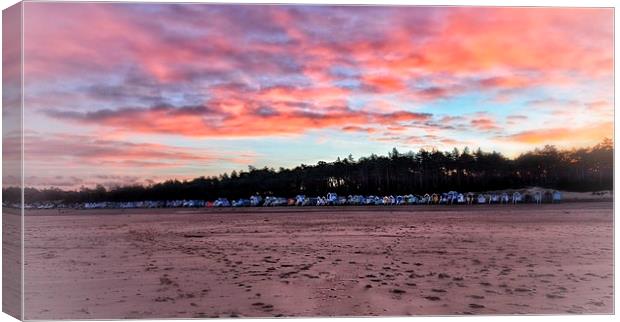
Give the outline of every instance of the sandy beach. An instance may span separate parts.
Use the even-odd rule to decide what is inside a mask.
[[[320,316],[378,316],[477,314],[556,314],[613,312],[613,205],[610,201],[541,205],[417,206],[383,207],[299,208],[84,210],[29,210],[25,220],[25,319],[94,319],[127,318]]]

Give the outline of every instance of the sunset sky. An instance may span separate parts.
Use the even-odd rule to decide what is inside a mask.
[[[499,151],[509,156],[547,144],[568,148],[592,145],[613,134],[613,9],[438,7],[270,6],[248,5],[77,3],[33,3],[24,3],[24,41],[26,185],[39,187],[56,186],[67,189],[84,186],[158,182],[170,178],[185,179],[256,167],[286,167],[332,160],[352,154],[356,158],[374,153],[385,154],[394,147],[402,151],[434,148],[450,151],[453,147]]]

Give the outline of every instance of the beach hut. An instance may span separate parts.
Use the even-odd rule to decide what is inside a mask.
[[[273,197],[269,196],[266,196],[262,205],[263,207],[267,207],[270,206],[273,200]]]
[[[471,192],[467,194],[466,199],[468,205],[469,205],[473,204],[475,197],[474,193],[471,193]]]
[[[447,203],[451,204],[455,204],[453,203],[457,202],[458,193],[455,191],[450,191],[446,194],[447,196]]]
[[[545,190],[543,194],[543,202],[553,202],[553,194],[551,190]]]
[[[541,204],[542,202],[543,197],[543,193],[540,191],[535,191],[533,194],[533,201],[537,204]]]
[[[230,202],[225,198],[218,198],[214,203],[214,207],[230,207]]]
[[[317,206],[318,198],[314,197],[310,197],[312,198],[306,198],[302,204],[302,206]]]
[[[500,198],[500,203],[503,203],[508,204],[510,201],[510,195],[509,197],[508,193],[504,192],[504,194],[503,192]]]
[[[204,201],[202,200],[190,200],[189,203],[189,207],[194,208],[203,207],[204,205]],[[249,206],[249,200],[247,199],[242,199],[238,200],[242,203],[242,206]],[[155,206],[153,202],[149,201],[148,201],[143,204],[147,207],[150,208]]]
[[[448,204],[449,202],[449,197],[447,193],[442,193],[439,198],[439,204]]]
[[[375,196],[373,200],[374,200],[374,205],[383,205],[383,198],[379,197],[380,196]]]
[[[523,198],[521,193],[517,191],[512,194],[512,203],[514,204],[522,202],[522,198]]]
[[[338,201],[338,195],[335,193],[328,193],[326,199],[326,204],[331,205],[336,205]]]
[[[351,205],[355,205],[359,204],[357,197],[358,196],[348,195],[346,200],[346,204]]]
[[[385,205],[389,205],[390,203],[390,198],[388,196],[384,196],[382,199],[382,204]]]
[[[300,206],[302,206],[305,201],[306,197],[305,195],[297,195],[295,199],[295,205]]]
[[[250,205],[253,206],[260,206],[263,198],[258,195],[254,195],[250,197]]]
[[[367,198],[365,196],[361,195],[356,195],[355,197],[357,200],[358,204],[362,205],[367,203]]]
[[[234,200],[232,204],[233,207],[245,207],[250,206],[250,200],[248,199],[237,199],[239,200]]]
[[[421,200],[422,202],[422,203],[426,204],[430,204],[431,200],[431,197],[428,193],[424,195]]]
[[[287,204],[287,200],[288,199],[279,197],[271,196],[270,196],[265,198],[265,202],[263,204],[264,207],[270,207],[286,205]]]
[[[351,203],[357,205],[364,205],[368,204],[368,198],[362,195],[354,195]]]
[[[413,204],[423,204],[423,196],[419,195],[412,195],[412,197],[410,199],[411,202],[413,202]]]
[[[412,194],[410,194],[406,196],[406,203],[410,205],[415,204],[417,203],[418,199],[418,197]]]
[[[556,190],[557,191],[553,191],[552,201],[553,203],[558,202],[560,202],[562,198],[561,192]]]

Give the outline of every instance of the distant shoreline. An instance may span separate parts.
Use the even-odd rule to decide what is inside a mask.
[[[493,212],[504,209],[521,209],[525,208],[538,209],[552,209],[563,204],[576,204],[580,203],[604,206],[608,204],[613,204],[613,199],[601,199],[599,200],[567,200],[560,203],[545,203],[540,205],[533,203],[507,204],[489,204],[455,205],[373,205],[369,206],[359,205],[329,206],[292,206],[270,207],[223,207],[219,208],[213,207],[189,208],[160,208],[102,209],[25,209],[26,216],[55,216],[88,215],[174,215],[231,213],[232,214],[262,214],[307,213],[345,213],[366,212],[388,213],[443,212]]]

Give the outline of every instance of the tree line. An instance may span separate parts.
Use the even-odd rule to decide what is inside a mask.
[[[108,189],[102,186],[69,191],[56,188],[42,189],[24,188],[25,202],[56,201],[70,202],[104,201],[175,200],[188,199],[213,200],[220,197],[232,199],[247,198],[253,194],[293,197],[298,194],[314,196],[335,192],[341,195],[360,194],[364,195],[415,194],[450,191],[471,192],[539,186],[554,189],[576,191],[613,190],[613,143],[609,138],[596,145],[588,148],[560,150],[550,145],[524,153],[512,160],[497,152],[485,152],[480,149],[473,152],[466,148],[462,152],[455,148],[451,151],[423,150],[402,153],[395,148],[385,156],[372,155],[355,160],[351,155],[333,162],[319,162],[314,165],[302,164],[294,168],[257,168],[250,165],[247,170],[183,181],[171,180],[146,186],[139,185],[125,186]],[[18,202],[20,193],[19,188],[3,188],[4,202]]]

